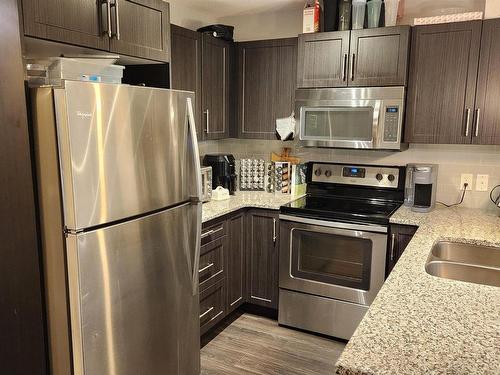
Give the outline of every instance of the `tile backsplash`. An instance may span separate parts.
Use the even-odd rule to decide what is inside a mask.
[[[272,150],[280,154],[282,147],[291,147],[293,155],[304,161],[328,161],[352,163],[396,165],[405,165],[409,163],[430,163],[439,164],[437,200],[449,204],[457,202],[462,194],[459,188],[462,173],[472,173],[474,177],[473,190],[467,192],[463,203],[463,207],[479,208],[491,210],[497,210],[489,198],[490,191],[482,192],[475,190],[477,174],[489,174],[489,190],[500,183],[500,146],[454,145],[429,145],[411,144],[409,150],[402,152],[392,152],[361,150],[351,150],[308,148],[301,147],[295,142],[231,139],[200,142],[200,155],[211,153],[232,153],[236,159],[245,158],[261,158],[269,161]],[[500,194],[500,187],[496,190]]]

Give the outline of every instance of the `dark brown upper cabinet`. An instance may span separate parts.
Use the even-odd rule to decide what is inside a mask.
[[[350,48],[350,63],[348,81],[348,85],[356,87],[377,86],[405,86],[407,82],[407,67],[409,51],[410,33],[410,26],[397,26],[372,29],[355,30],[351,31]]]
[[[202,34],[202,92],[201,96],[202,100],[202,127],[204,135],[203,139],[209,140],[226,138],[229,134],[230,116],[230,86],[234,49],[233,44],[224,40],[215,38],[206,34]]]
[[[22,0],[23,12],[24,34],[28,36],[96,49],[142,58],[166,62],[170,60],[169,19],[169,4],[161,0],[109,0],[105,1],[87,0]]]
[[[171,88],[175,89],[195,92],[195,119],[198,139],[202,139],[203,134],[202,129],[201,94],[202,90],[201,77],[202,72],[201,65],[201,46],[202,42],[201,34],[195,31],[189,30],[175,25],[171,25],[171,61],[170,65],[171,79]]]
[[[500,145],[500,42],[500,19],[492,19],[483,22],[483,27],[479,65],[479,72],[477,85],[476,104],[474,119],[474,127],[472,133],[472,143],[489,145],[492,144]]]
[[[298,43],[297,84],[297,88],[323,87],[342,87],[347,86],[347,77],[350,36],[350,31],[341,31],[337,32],[331,32],[307,34],[299,34]]]
[[[295,89],[295,79],[297,68],[296,58],[297,54],[297,38],[280,39],[241,43],[237,43],[238,69],[237,83],[238,91],[238,114],[237,119],[238,129],[237,134],[239,138],[266,139],[275,139],[276,118],[287,117],[291,115],[294,107]]]
[[[412,42],[406,114],[406,120],[405,141],[413,143],[456,144],[464,144],[471,143],[473,131],[475,97],[481,38],[482,21],[465,22],[435,25],[417,26],[412,33]]]
[[[316,34],[303,34],[299,36],[298,55],[297,84],[298,88],[309,88],[358,86],[406,86],[410,31],[410,26],[398,26],[393,27],[320,33]]]
[[[278,214],[270,211],[254,209],[249,211],[247,218],[247,287],[247,302],[265,307],[276,309],[278,308],[279,283],[278,269],[279,247],[279,232]]]

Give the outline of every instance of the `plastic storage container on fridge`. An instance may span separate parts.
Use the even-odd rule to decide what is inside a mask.
[[[363,29],[364,27],[365,16],[366,10],[366,0],[353,0],[352,5],[352,28],[353,30],[358,29]]]
[[[102,61],[98,59],[70,58],[56,58],[51,60],[48,70],[49,81],[51,85],[59,85],[62,79],[70,80],[87,81],[105,83],[111,83],[120,84],[122,81],[124,66],[115,65],[106,60]]]
[[[372,0],[368,2],[367,3],[367,10],[368,28],[374,28],[379,27],[381,10],[382,6],[382,0]]]
[[[397,20],[398,10],[399,4],[399,0],[386,0],[384,1],[385,9],[385,26],[396,26]]]
[[[350,30],[351,26],[351,0],[339,0],[339,12],[338,29],[339,31],[343,31]]]

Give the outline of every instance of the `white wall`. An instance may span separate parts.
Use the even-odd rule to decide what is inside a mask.
[[[485,18],[495,18],[500,17],[500,0],[486,0]]]
[[[170,4],[170,20],[173,24],[187,28],[192,30],[196,30],[201,27],[204,26],[217,23],[216,9],[215,11],[210,13],[192,9],[187,7],[183,4],[183,0],[167,0]]]

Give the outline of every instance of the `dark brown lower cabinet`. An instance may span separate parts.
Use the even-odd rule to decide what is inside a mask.
[[[279,244],[279,233],[278,212],[255,209],[257,210],[250,210],[247,217],[247,301],[252,304],[275,309],[278,309],[278,297],[279,293],[278,286],[279,278],[278,274]]]
[[[200,292],[200,334],[202,335],[217,323],[224,318],[226,311],[225,300],[226,302],[225,291],[226,284],[224,279],[223,279]]]
[[[419,227],[414,226],[404,225],[398,225],[394,224],[390,226],[389,237],[388,251],[387,260],[386,277],[388,276],[406,248],[409,242],[410,242],[418,228]]]
[[[245,286],[246,282],[245,277],[245,219],[244,212],[231,217],[227,220],[228,234],[227,241],[228,245],[227,260],[226,274],[227,290],[227,313],[231,312],[244,303],[245,295]]]

